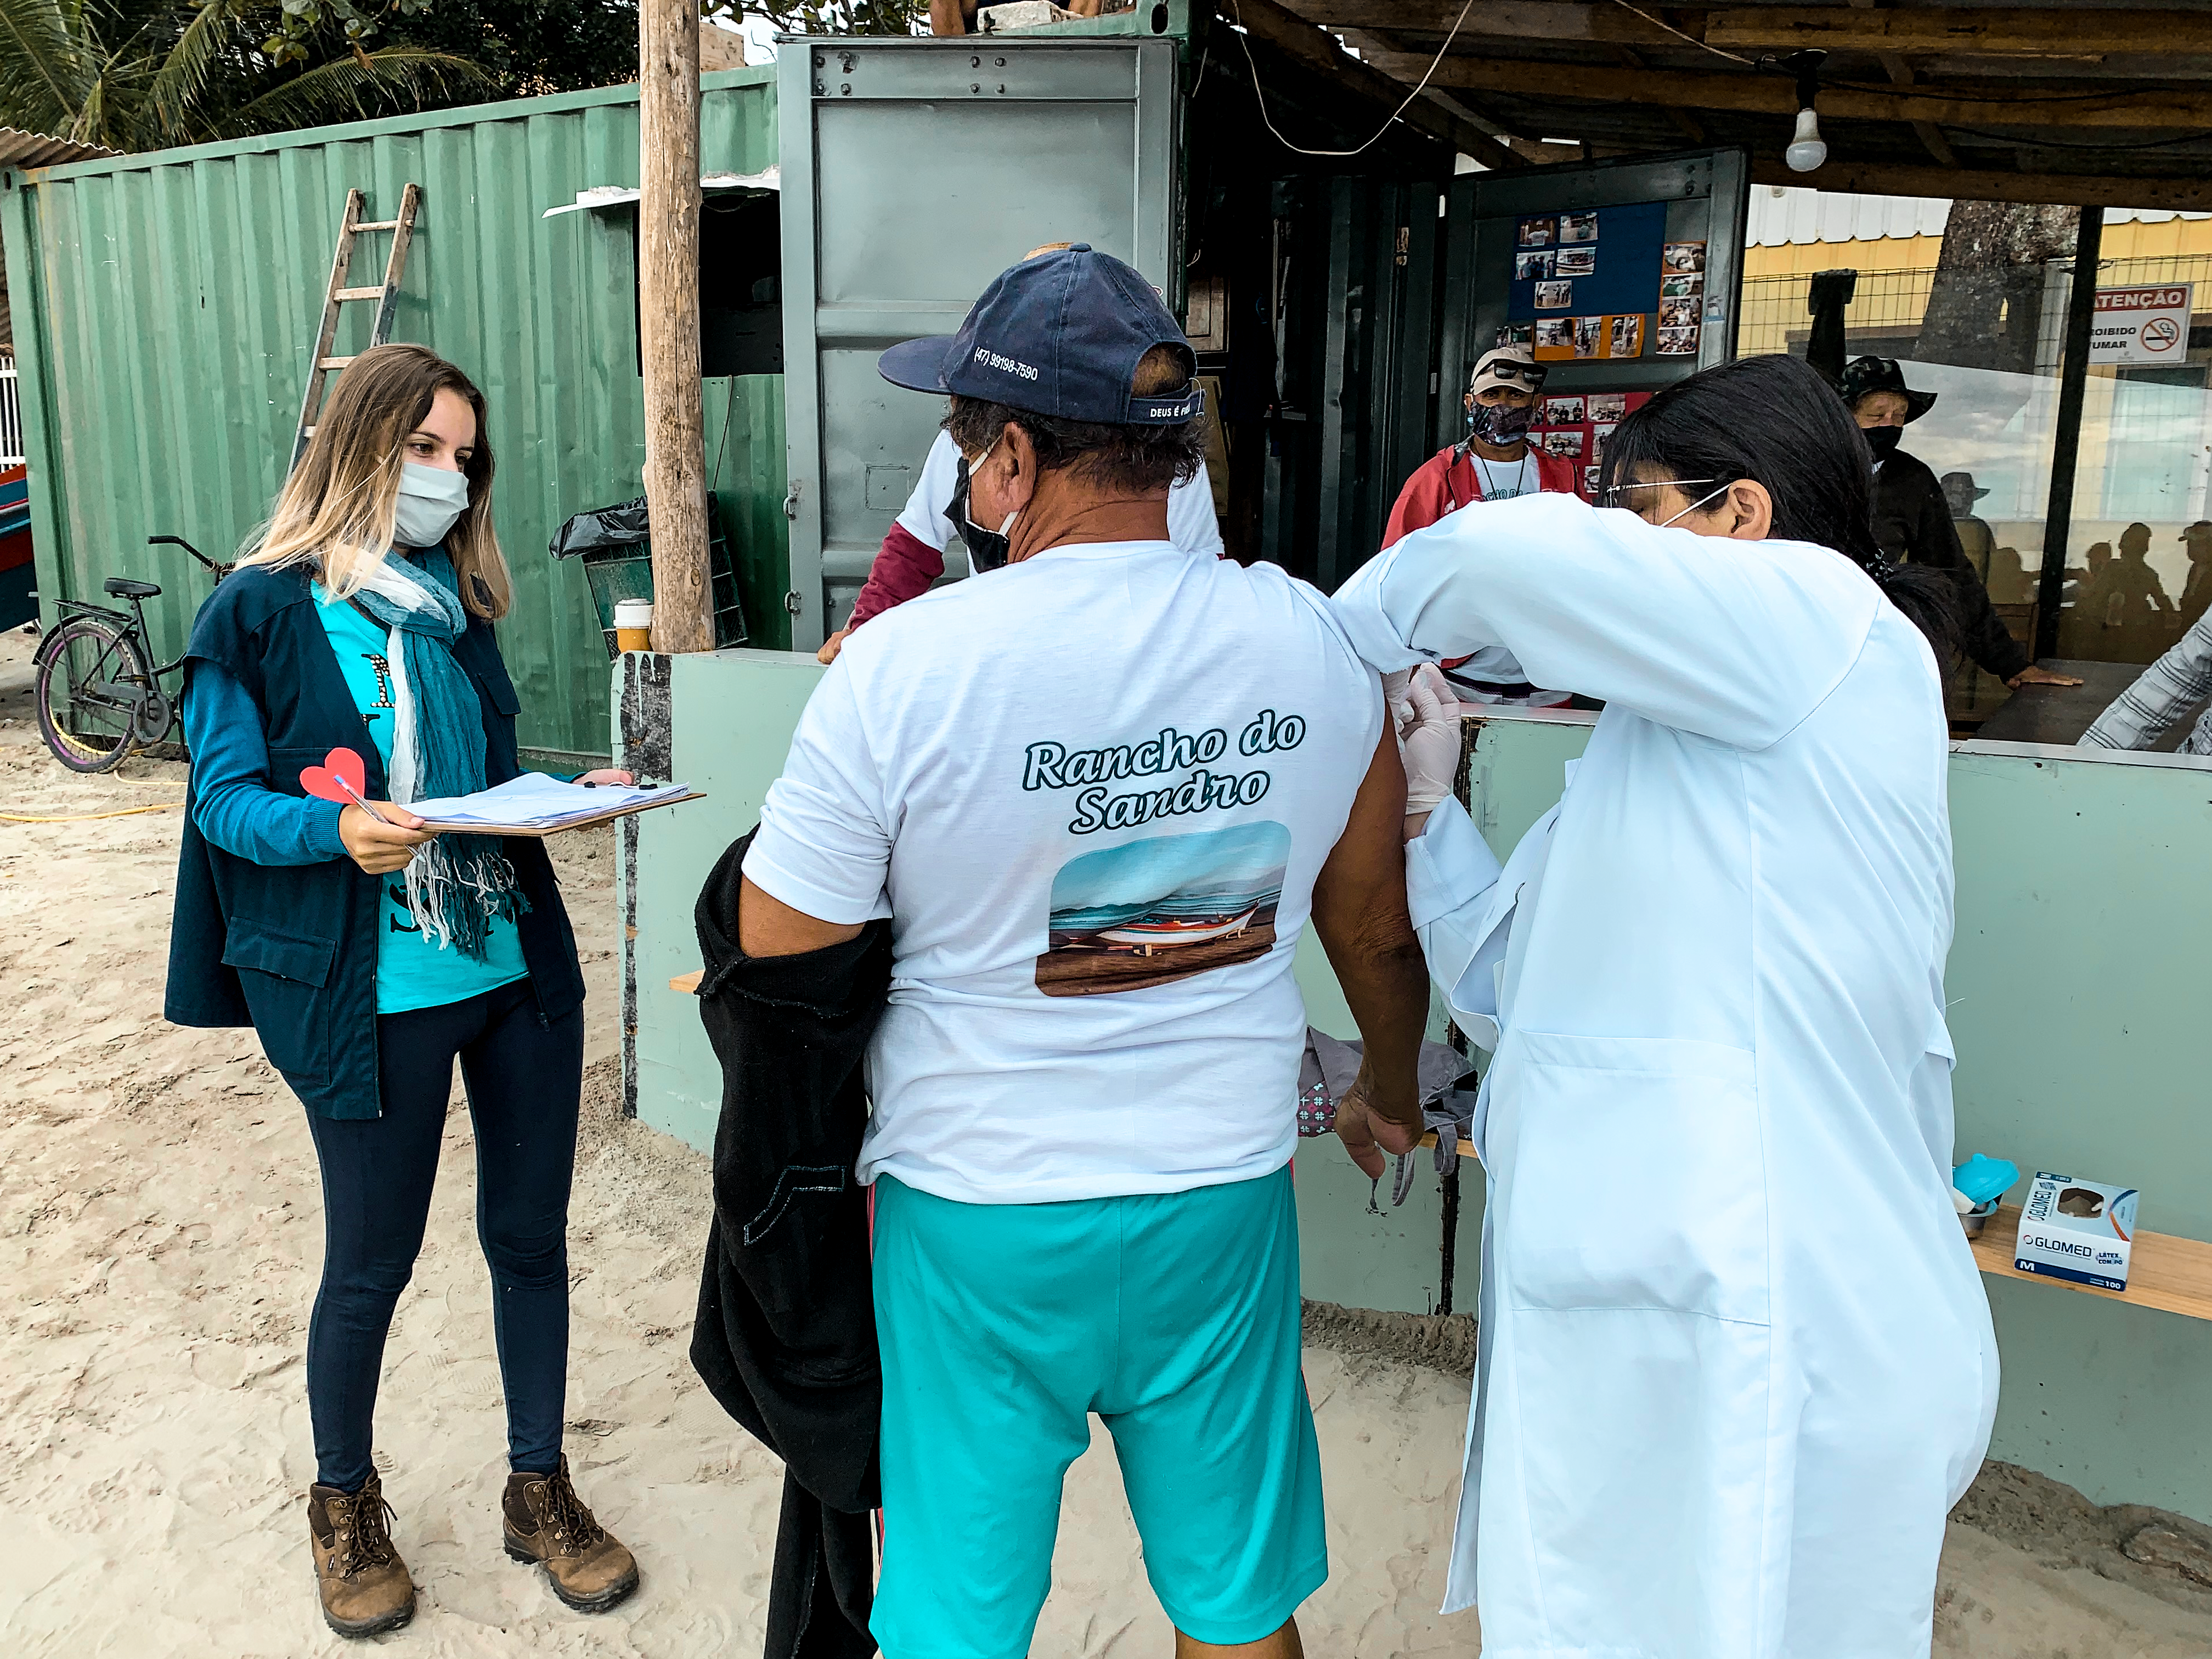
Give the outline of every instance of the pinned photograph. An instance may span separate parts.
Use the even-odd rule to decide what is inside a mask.
[[[1616,422],[1596,422],[1591,428],[1589,459],[1593,463],[1602,462],[1606,441],[1614,428]]]
[[[1627,412],[1627,393],[1592,393],[1586,397],[1587,417],[1593,422],[1618,422],[1625,417]],[[1615,325],[1625,319],[1614,318]]]
[[[1699,322],[1699,307],[1695,300],[1662,301],[1658,315],[1658,325],[1662,331],[1695,325]]]
[[[1534,285],[1534,307],[1539,310],[1565,310],[1571,303],[1571,283],[1565,281],[1539,281]]]
[[[1535,325],[1525,323],[1500,325],[1494,332],[1494,346],[1500,348],[1516,345],[1528,346],[1534,343]]]
[[[1538,319],[1534,325],[1534,345],[1537,349],[1571,348],[1572,340],[1572,326],[1571,319],[1558,318]]]
[[[1561,244],[1591,243],[1598,239],[1598,215],[1594,211],[1560,215],[1559,222],[1559,239]]]
[[[1663,299],[1676,299],[1698,296],[1703,291],[1703,272],[1692,272],[1665,276],[1662,282],[1661,295]]]
[[[1610,318],[1610,356],[1615,358],[1632,358],[1642,356],[1644,319],[1642,314],[1621,314]]]
[[[1705,242],[1698,241],[1662,244],[1662,271],[1663,276],[1702,273],[1705,268]]]
[[[1583,397],[1577,396],[1556,396],[1546,398],[1542,402],[1540,424],[1547,426],[1579,425],[1585,418]]]
[[[1574,319],[1574,354],[1577,358],[1597,358],[1603,356],[1605,341],[1604,318],[1591,316]]]
[[[1521,220],[1519,226],[1517,241],[1522,247],[1542,247],[1553,246],[1557,239],[1557,222],[1552,216]]]
[[[1554,251],[1545,250],[1532,252],[1518,252],[1515,257],[1515,280],[1519,281],[1548,280],[1554,275],[1554,264],[1559,257]]]
[[[1698,351],[1700,330],[1695,325],[1660,328],[1657,338],[1656,356],[1680,356],[1695,355]]]
[[[1290,852],[1290,832],[1279,823],[1269,821],[1222,830],[1142,840],[1079,855],[1061,866],[1052,884],[1046,950],[1035,959],[1037,989],[1050,997],[1097,995],[1164,984],[1267,954],[1275,943],[1274,923]]]
[[[1585,436],[1580,429],[1542,433],[1538,435],[1538,441],[1545,451],[1552,455],[1571,459],[1579,459],[1583,452]]]
[[[1594,276],[1595,272],[1596,249],[1593,246],[1561,248],[1556,254],[1556,275],[1562,278]]]
[[[1588,497],[1595,498],[1599,491],[1601,466],[1592,465],[1584,468],[1582,474],[1581,493]]]

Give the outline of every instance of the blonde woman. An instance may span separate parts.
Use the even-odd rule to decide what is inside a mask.
[[[636,1587],[636,1563],[575,1496],[562,1453],[568,1334],[567,1219],[580,1087],[583,989],[573,936],[544,847],[533,840],[431,835],[404,804],[480,788],[517,776],[516,697],[493,635],[512,591],[489,514],[493,468],[481,392],[457,369],[422,347],[389,344],[361,355],[343,372],[258,543],[198,613],[189,647],[185,720],[192,762],[165,1013],[179,1024],[254,1026],[269,1059],[306,1105],[325,1191],[325,1260],[307,1338],[307,1378],[318,1469],[307,1508],[325,1620],[341,1635],[361,1638],[405,1624],[416,1602],[370,1452],[386,1333],[422,1239],[456,1060],[466,1080],[477,1152],[479,1234],[493,1278],[495,1330],[506,1396],[511,1473],[501,1504],[507,1553],[541,1566],[556,1595],[581,1611],[611,1607]],[[338,749],[359,757],[358,805],[309,797],[305,781]],[[629,781],[611,770],[582,781]]]

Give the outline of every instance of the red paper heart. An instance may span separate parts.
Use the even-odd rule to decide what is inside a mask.
[[[322,766],[307,766],[300,775],[301,784],[308,795],[341,804],[352,804],[356,797],[365,793],[366,774],[363,758],[352,750],[341,747],[329,751]]]

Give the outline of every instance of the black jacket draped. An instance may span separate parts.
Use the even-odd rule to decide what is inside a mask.
[[[872,1309],[867,1194],[854,1177],[867,1112],[860,1062],[888,997],[891,951],[888,921],[870,922],[853,941],[818,951],[757,960],[738,945],[741,864],[753,832],[726,850],[701,893],[695,917],[706,971],[698,992],[702,1021],[724,1071],[724,1097],[713,1158],[714,1210],[690,1355],[698,1374],[730,1415],[786,1462],[786,1479],[769,1597],[767,1659],[857,1659],[877,1650],[867,1629],[874,1575],[869,1513],[878,1507],[881,1377]]]

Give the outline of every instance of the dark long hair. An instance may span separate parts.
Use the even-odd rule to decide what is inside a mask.
[[[1933,646],[1941,666],[1959,645],[1961,603],[1955,578],[1946,570],[1893,562],[1876,545],[1871,522],[1872,454],[1841,399],[1817,372],[1794,356],[1752,356],[1707,369],[1663,390],[1624,419],[1607,441],[1601,484],[1601,493],[1648,469],[1656,477],[1713,481],[1686,489],[1692,500],[1729,483],[1748,480],[1763,484],[1773,501],[1772,538],[1807,542],[1832,549],[1859,567]]]

